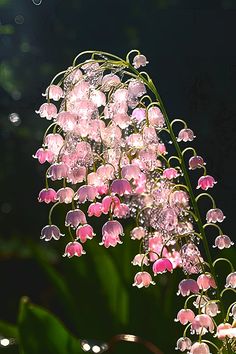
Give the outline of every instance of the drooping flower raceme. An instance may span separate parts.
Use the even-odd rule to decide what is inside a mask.
[[[210,353],[209,345],[220,350],[233,348],[235,344],[235,336],[234,325],[228,324],[230,311],[234,310],[235,304],[231,304],[226,314],[221,299],[226,290],[234,290],[236,286],[236,278],[233,265],[222,257],[212,263],[206,236],[207,227],[214,227],[218,233],[213,246],[219,249],[232,247],[233,243],[229,236],[224,235],[217,223],[222,223],[225,217],[207,190],[214,187],[216,183],[214,177],[208,175],[203,158],[191,147],[185,147],[186,143],[192,142],[195,137],[194,133],[183,120],[177,119],[170,122],[157,90],[147,73],[137,71],[148,64],[146,57],[137,51],[130,51],[125,60],[110,54],[93,51],[86,54],[91,56],[83,62],[77,63],[81,55],[77,56],[72,66],[56,77],[47,88],[44,95],[46,99],[37,112],[41,118],[52,121],[45,133],[42,145],[33,156],[42,164],[47,163],[46,184],[39,193],[38,200],[42,203],[53,204],[49,214],[49,223],[42,228],[41,239],[48,241],[70,236],[64,252],[65,257],[79,257],[86,253],[86,243],[97,239],[102,248],[116,247],[124,242],[127,236],[139,243],[139,250],[132,260],[133,265],[140,268],[134,278],[133,285],[139,288],[155,285],[154,281],[163,273],[170,273],[177,267],[181,267],[185,275],[178,288],[178,294],[186,299],[184,308],[179,310],[176,318],[185,328],[183,335],[178,341],[176,349],[196,354]],[[216,272],[215,268],[217,263],[225,260],[231,267],[231,271],[226,278],[225,288],[221,293],[217,286]],[[52,213],[58,204],[65,205],[65,226],[68,230],[64,236],[56,225],[52,224]],[[204,224],[198,208],[198,200],[203,197],[208,197],[212,202],[212,208],[205,213],[206,223]],[[188,173],[188,169],[198,172],[203,171],[195,188],[204,191],[195,197]],[[107,218],[96,236],[93,223],[99,217]],[[208,333],[215,335],[220,343],[216,345],[210,341],[204,342],[201,338]],[[169,157],[167,143],[171,139],[177,154]],[[125,236],[124,219],[128,219],[132,227],[130,234]],[[183,128],[175,132],[174,127],[175,123],[183,124]],[[192,153],[187,164],[185,164],[185,154]],[[190,335],[195,336],[193,340],[186,336],[187,329]],[[53,186],[55,180],[60,187],[56,190]],[[131,65],[129,56],[135,54]],[[201,240],[204,248],[197,246]],[[214,316],[219,322],[216,326]]]

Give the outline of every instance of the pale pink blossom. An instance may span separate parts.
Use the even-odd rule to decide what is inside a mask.
[[[178,171],[174,168],[166,168],[163,172],[163,177],[170,180],[178,177],[179,175]]]
[[[39,163],[42,164],[46,162],[46,161],[50,163],[52,163],[54,159],[54,153],[51,151],[47,149],[39,148],[41,149],[38,149],[33,157],[34,158],[38,159]]]
[[[61,135],[56,133],[57,134],[48,134],[45,138],[44,145],[47,146],[49,151],[51,151],[57,156],[61,149],[64,144],[64,140],[62,136]]]
[[[91,225],[87,224],[84,224],[79,226],[76,231],[76,237],[78,240],[79,238],[81,242],[84,243],[89,239],[89,240],[93,238],[95,235],[95,234]]]
[[[216,237],[215,240],[213,247],[213,248],[217,248],[221,250],[225,248],[230,248],[233,244],[234,246],[234,241],[233,243],[229,236],[225,235],[220,235]]]
[[[121,83],[121,81],[119,77],[117,75],[113,74],[108,74],[104,76],[102,80],[102,87],[103,91],[107,92],[113,87],[115,87]]]
[[[201,289],[205,291],[209,289],[209,288],[213,288],[216,289],[216,287],[217,287],[214,279],[211,274],[207,273],[199,275],[197,279],[197,283],[199,287],[199,289]]]
[[[146,230],[142,227],[135,227],[131,232],[131,239],[136,240],[140,240],[145,236],[146,232]]]
[[[207,190],[209,188],[213,188],[215,183],[217,183],[213,177],[209,175],[204,175],[199,178],[198,183],[197,189],[201,188],[203,190]]]
[[[128,85],[128,93],[131,100],[135,100],[140,97],[146,93],[146,88],[144,84],[139,80],[133,79],[132,78]]]
[[[107,105],[106,104],[106,97],[104,93],[98,90],[95,89],[90,92],[90,97],[91,101],[98,107]]]
[[[120,204],[120,205],[114,208],[114,212],[113,213],[114,217],[121,218],[126,218],[130,216],[130,210],[129,206],[123,203]]]
[[[61,233],[59,228],[55,225],[50,225],[52,224],[48,225],[47,225],[42,229],[40,239],[44,239],[46,241],[50,241],[52,239],[57,240],[61,239],[59,238],[65,235]]]
[[[191,325],[191,329],[192,333],[196,333],[198,336],[199,334],[203,335],[209,331],[211,333],[215,332],[214,331],[214,324],[212,319],[209,315],[201,314],[199,315],[197,315],[193,320]]]
[[[205,343],[201,342],[197,342],[193,344],[191,348],[189,353],[192,354],[210,354],[210,350],[208,345]]]
[[[135,108],[133,111],[131,116],[137,123],[141,123],[142,121],[146,119],[146,115],[147,113],[145,108]]]
[[[181,294],[183,296],[188,296],[191,294],[189,293],[196,294],[199,292],[199,287],[196,281],[192,279],[185,279],[180,282],[178,287],[178,291],[177,295]]]
[[[182,351],[183,352],[187,350],[190,350],[192,345],[192,341],[187,337],[182,337],[178,339],[176,344],[176,348],[174,349]]]
[[[150,261],[153,262],[157,260],[158,259],[158,255],[160,255],[160,253],[163,249],[163,240],[161,235],[156,235],[154,236],[149,238],[148,242],[149,252],[150,250],[149,255]]]
[[[156,127],[161,128],[163,127],[165,122],[164,117],[159,107],[155,106],[153,106],[148,109],[148,118],[149,124]]]
[[[81,256],[86,253],[83,249],[82,245],[79,242],[75,241],[74,242],[70,242],[66,245],[64,255],[63,253],[63,257],[67,257],[66,256],[70,258],[74,256],[80,257]]]
[[[134,258],[131,263],[134,265],[137,265],[141,267],[143,265],[149,266],[147,265],[149,265],[149,261],[147,255],[143,254],[137,254]]]
[[[113,94],[112,96],[115,103],[120,103],[118,104],[125,103],[125,105],[128,99],[128,90],[125,88],[118,88]],[[122,107],[126,107],[126,110],[124,111],[127,111],[127,104]],[[117,106],[112,106],[115,107]],[[113,111],[115,111],[114,109]]]
[[[74,184],[80,183],[84,181],[86,178],[86,167],[84,166],[80,166],[78,167],[74,167],[71,169],[69,171],[67,175],[67,182]]]
[[[233,339],[231,338],[236,338],[236,327],[233,327],[231,324],[227,323],[221,323],[221,324],[217,326],[217,331],[216,336],[221,340],[225,340],[226,338]]]
[[[45,188],[47,189],[44,189],[39,192],[38,201],[40,202],[44,202],[48,204],[49,203],[54,202],[58,199],[56,199],[57,195],[56,191],[54,189],[50,188]]]
[[[205,163],[202,157],[195,155],[197,156],[192,156],[189,160],[189,169],[191,170],[195,170],[197,168],[202,168],[205,164]]]
[[[201,262],[203,261],[199,250],[197,246],[192,242],[188,242],[181,247],[181,252],[182,266],[184,271],[188,274],[199,274],[202,269]]]
[[[186,191],[181,190],[177,190],[172,192],[171,193],[169,197],[170,206],[173,208],[178,208],[176,209],[181,210],[188,207],[189,203],[189,196]]]
[[[235,290],[236,286],[236,272],[233,272],[229,274],[226,279],[226,283],[225,288],[234,288]]]
[[[69,210],[66,216],[65,222],[65,226],[69,226],[75,228],[77,228],[80,224],[84,224],[88,222],[87,221],[84,212],[79,209]]]
[[[219,308],[217,304],[218,303],[212,302],[207,303],[205,306],[202,307],[202,312],[210,316],[211,317],[215,317],[219,312],[220,314]]]
[[[87,201],[91,201],[91,202],[95,200],[95,199],[99,194],[96,187],[87,185],[82,185],[77,191],[75,194],[74,198],[76,201],[77,199],[79,203],[84,203]]]
[[[207,222],[209,223],[224,222],[222,221],[226,218],[225,217],[221,209],[217,208],[213,208],[215,209],[211,209],[207,212],[206,217]]]
[[[51,178],[53,181],[56,180],[60,180],[67,177],[68,171],[69,170],[67,165],[64,163],[54,163],[54,164],[50,166],[48,170],[47,177]]]
[[[151,126],[147,127],[147,126],[143,128],[143,140],[146,145],[153,145],[155,151],[158,145],[159,141],[155,127]]]
[[[105,223],[102,228],[102,241],[100,244],[105,246],[107,248],[111,246],[114,247],[118,244],[122,243],[122,242],[119,237],[123,235],[123,228],[121,224],[117,221],[112,220]]]
[[[133,65],[135,69],[137,69],[141,67],[141,66],[145,66],[149,63],[144,55],[140,54],[139,54],[135,56],[133,60]]]
[[[155,285],[155,282],[152,281],[151,275],[147,272],[143,271],[144,272],[139,272],[135,275],[134,280],[133,286],[137,286],[138,288],[147,287],[152,284]]]
[[[64,187],[66,188],[62,188],[57,191],[57,200],[61,203],[70,204],[72,201],[74,197],[74,193],[73,189],[69,187]]]
[[[38,111],[35,111],[36,113],[40,115],[41,118],[46,118],[47,120],[51,120],[52,118],[56,118],[57,114],[57,108],[54,104],[50,103],[45,103],[41,105]]]
[[[133,179],[138,179],[140,176],[141,172],[140,168],[137,165],[129,164],[123,167],[122,166],[121,174],[122,178],[123,178],[129,181]]]
[[[195,316],[194,312],[190,309],[182,309],[178,312],[177,317],[175,320],[177,322],[179,321],[182,325],[186,325],[188,323],[192,323],[195,317]]]
[[[187,128],[182,129],[180,132],[179,132],[177,140],[178,142],[182,141],[184,142],[191,141],[195,138],[194,134],[192,130]]]
[[[105,164],[107,165],[102,165],[98,167],[97,172],[97,173],[102,180],[104,181],[108,180],[112,180],[114,178],[114,174],[115,170],[113,166],[109,164]]]
[[[153,264],[152,268],[154,275],[161,274],[162,274],[168,271],[171,272],[173,271],[173,266],[170,260],[166,258],[159,258],[161,259],[157,259]]]
[[[67,111],[61,111],[57,116],[57,124],[66,132],[72,132],[75,128],[77,124],[77,116],[73,113],[71,113]]]
[[[50,85],[46,90],[45,94],[41,95],[43,96],[47,96],[50,100],[51,99],[55,101],[59,101],[64,95],[64,93],[61,87],[57,85]]]

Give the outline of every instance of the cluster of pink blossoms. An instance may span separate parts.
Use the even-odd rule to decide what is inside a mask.
[[[166,272],[171,272],[177,267],[181,267],[188,277],[179,284],[179,294],[194,300],[192,310],[185,306],[177,315],[177,321],[189,328],[191,333],[199,336],[200,340],[194,343],[185,335],[177,341],[177,349],[194,354],[211,353],[208,344],[200,339],[208,332],[213,333],[224,343],[227,338],[234,342],[236,338],[234,324],[222,323],[217,327],[213,317],[218,315],[220,308],[217,300],[209,298],[208,290],[217,288],[211,269],[207,269],[198,244],[202,237],[201,232],[196,232],[196,221],[198,221],[192,202],[189,187],[185,182],[181,163],[171,166],[171,161],[180,162],[180,157],[168,158],[168,151],[160,136],[164,131],[169,133],[173,126],[167,124],[159,100],[153,101],[147,93],[148,82],[142,74],[138,74],[137,69],[147,64],[146,57],[138,53],[133,60],[133,67],[128,62],[105,58],[97,52],[90,59],[81,64],[68,68],[59,84],[52,83],[47,89],[45,94],[47,102],[42,104],[37,112],[40,116],[52,122],[45,134],[42,147],[38,149],[34,156],[42,164],[48,162],[49,166],[46,173],[46,187],[39,192],[38,202],[54,203],[49,214],[49,223],[41,230],[41,239],[47,241],[60,239],[63,235],[58,227],[52,223],[52,212],[57,204],[66,204],[65,225],[71,238],[65,249],[64,256],[73,257],[85,254],[86,242],[96,236],[104,247],[114,247],[122,242],[125,224],[130,223],[134,226],[129,237],[140,242],[139,253],[135,255],[132,264],[141,268],[135,276],[133,285],[142,288],[154,284],[153,277]],[[202,227],[211,226],[218,227],[219,233],[216,237],[214,247],[220,249],[229,248],[233,243],[229,237],[223,234],[216,223],[224,220],[224,213],[214,205],[206,214],[206,224]],[[189,170],[203,169],[204,174],[199,178],[197,188],[204,191],[198,197],[210,195],[205,190],[213,187],[216,182],[212,176],[207,175],[203,158],[197,155],[193,148],[186,148],[195,152],[189,160]],[[194,134],[182,120],[176,120],[184,123],[184,128],[178,132],[176,143],[183,144],[194,140]],[[104,215],[108,217],[97,237],[93,229],[93,220]],[[236,274],[233,269],[226,279],[226,288],[236,288]],[[49,186],[49,181],[61,181],[61,187],[57,190]],[[235,303],[230,307],[235,318]],[[189,278],[194,275],[197,279]]]

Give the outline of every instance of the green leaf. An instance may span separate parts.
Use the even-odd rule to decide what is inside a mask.
[[[18,331],[16,326],[7,322],[3,321],[0,321],[0,333],[5,336],[11,338],[17,338],[18,336]]]
[[[95,269],[97,273],[100,283],[108,302],[110,309],[112,313],[118,320],[122,324],[127,324],[128,320],[129,312],[129,301],[127,288],[122,280],[120,272],[113,260],[112,255],[110,255],[108,250],[101,247],[94,242],[92,245],[88,244],[89,250],[92,256],[91,258],[95,265]]]
[[[79,340],[72,336],[60,321],[56,317],[46,310],[29,302],[28,298],[25,297],[21,299],[20,306],[18,323],[19,329],[19,343],[22,354],[40,354],[44,353],[51,354],[76,354],[83,353]]]

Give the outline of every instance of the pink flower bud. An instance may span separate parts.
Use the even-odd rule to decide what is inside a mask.
[[[86,253],[83,249],[82,245],[78,242],[74,241],[75,242],[69,242],[66,246],[65,251],[63,257],[67,257],[66,256],[70,258],[74,256],[80,257],[82,255]]]

